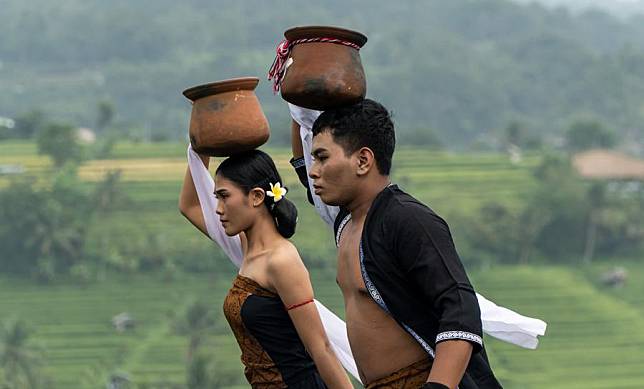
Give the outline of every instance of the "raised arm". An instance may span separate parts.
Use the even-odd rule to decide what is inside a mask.
[[[243,254],[245,245],[245,238],[242,233],[231,237],[226,234],[216,214],[217,200],[214,194],[215,187],[214,181],[207,168],[210,157],[198,155],[189,145],[187,153],[188,157],[188,168],[180,195],[179,204],[180,212],[196,227],[219,245],[233,263],[239,268],[243,260]]]
[[[300,126],[295,120],[291,120],[291,142],[293,159],[296,160],[302,158],[304,154],[302,141],[300,133]]]
[[[319,313],[313,299],[313,291],[308,272],[301,260],[295,246],[290,245],[271,256],[268,268],[268,273],[270,282],[277,292],[285,306],[299,336],[308,352],[314,361],[319,372],[327,387],[334,388],[349,389],[353,388],[334,351],[323,326]]]
[[[204,234],[209,237],[199,199],[189,166],[187,166],[185,175],[179,198],[179,209],[182,215],[187,219],[199,230]],[[206,169],[208,169],[210,157],[205,155],[199,155],[199,157]]]
[[[311,181],[308,176],[312,163],[312,158],[311,153],[313,137],[311,129],[315,121],[321,112],[304,108],[289,104],[289,108],[292,119],[291,132],[292,148],[294,157],[291,162],[301,182],[307,190],[307,195],[310,203],[314,205],[317,213],[332,229],[340,208],[333,206],[329,206],[323,203],[321,199],[310,190],[311,186]]]

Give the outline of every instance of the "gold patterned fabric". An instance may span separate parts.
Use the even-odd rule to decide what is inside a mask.
[[[277,366],[260,344],[245,327],[241,315],[241,311],[244,303],[249,296],[254,295],[269,297],[278,297],[278,295],[264,288],[253,280],[238,274],[224,301],[224,313],[235,336],[241,350],[241,360],[245,367],[244,374],[253,389],[278,389],[287,387]]]
[[[432,364],[431,360],[425,359],[414,363],[387,376],[371,382],[366,385],[364,389],[418,389],[426,382],[430,372]]]

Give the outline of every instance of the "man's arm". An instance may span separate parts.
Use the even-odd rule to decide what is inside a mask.
[[[439,217],[422,204],[407,201],[394,211],[386,224],[386,234],[392,237],[390,242],[397,259],[406,273],[411,284],[416,287],[428,304],[428,309],[438,316],[439,322],[434,362],[428,381],[442,384],[450,388],[455,388],[461,380],[469,362],[472,353],[480,351],[482,344],[482,328],[479,308],[476,296],[456,251],[447,224]]]
[[[292,153],[293,157],[289,161],[296,173],[300,182],[305,188],[307,195],[307,199],[311,205],[315,205],[312,195],[308,180],[308,171],[304,155],[303,144],[300,133],[300,125],[294,120],[292,120],[291,127],[291,139]]]
[[[470,342],[462,340],[452,340],[440,342],[436,345],[435,356],[430,373],[427,381],[431,383],[439,383],[451,389],[456,388],[464,374],[472,353],[473,347]]]
[[[312,136],[311,129],[307,127],[302,127],[297,120],[293,119],[291,128],[292,142],[292,148],[294,152],[294,157],[291,161],[300,181],[307,191],[307,197],[309,201],[315,208],[321,219],[331,227],[333,227],[339,211],[338,207],[324,204],[320,198],[316,194],[311,191],[308,174],[310,170],[312,162],[311,150],[312,146]],[[301,108],[291,108],[291,115],[296,116],[297,111],[294,112],[293,109],[299,110],[312,111]],[[299,133],[299,143],[296,139]],[[300,158],[295,157],[301,154]]]

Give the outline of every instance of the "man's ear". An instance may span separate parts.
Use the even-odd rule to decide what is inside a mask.
[[[261,206],[265,200],[266,195],[264,190],[258,187],[255,187],[257,188],[253,188],[249,193],[249,196],[252,206],[255,207]]]
[[[358,164],[357,169],[357,175],[361,176],[369,173],[375,166],[375,156],[373,152],[369,147],[363,147],[357,151],[356,154]]]

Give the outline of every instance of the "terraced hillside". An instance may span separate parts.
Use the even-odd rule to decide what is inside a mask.
[[[519,310],[523,313],[537,316],[547,321],[550,326],[537,351],[527,351],[495,341],[488,342],[491,361],[508,388],[644,388],[644,322],[643,306],[619,298],[610,291],[595,286],[575,269],[560,268],[506,267],[497,267],[485,273],[474,273],[475,284],[485,295],[495,299],[497,303]],[[634,271],[632,283],[641,282],[643,274]]]
[[[46,372],[52,377],[55,388],[93,388],[109,372],[125,372],[138,385],[150,387],[173,384],[180,388],[185,382],[185,357],[187,350],[187,339],[174,334],[171,329],[170,313],[180,311],[184,303],[197,296],[209,299],[218,312],[228,285],[227,276],[233,276],[230,268],[216,282],[204,276],[189,276],[168,283],[153,277],[137,277],[127,280],[109,280],[83,289],[73,285],[63,285],[42,287],[5,279],[0,282],[0,316],[17,315],[29,321],[36,332],[36,339],[44,349]],[[471,272],[472,277],[478,289],[496,302],[548,321],[548,332],[536,351],[526,350],[491,339],[486,339],[492,364],[506,388],[641,388],[644,384],[644,371],[640,368],[644,363],[644,315],[641,309],[596,288],[582,276],[564,268],[516,267],[500,267],[484,272]],[[216,351],[217,371],[224,376],[238,379],[224,388],[244,388],[237,347],[230,333],[224,333],[210,339],[210,346]],[[341,299],[329,272],[313,270],[314,282],[318,298],[337,312],[341,312]],[[131,313],[138,320],[134,332],[120,334],[110,327],[111,316],[124,311]],[[641,279],[643,274],[633,275]]]
[[[211,301],[217,313],[234,272],[227,264],[217,274],[187,275],[177,274],[173,282],[164,281],[160,275],[109,276],[97,283],[82,287],[63,281],[45,287],[0,275],[0,318],[18,316],[30,323],[35,332],[35,340],[43,347],[45,371],[52,379],[52,387],[65,389],[102,387],[107,373],[124,372],[141,388],[184,387],[186,380],[185,362],[187,339],[172,333],[170,316],[183,309],[188,301],[197,297]],[[628,264],[629,279],[625,289],[606,290],[596,281],[600,273],[614,264],[598,264],[581,268],[496,266],[486,270],[469,269],[476,288],[493,301],[549,322],[548,334],[536,351],[524,350],[487,338],[490,357],[497,374],[508,388],[644,388],[644,314],[644,265]],[[123,189],[129,201],[98,225],[91,227],[93,237],[111,234],[124,242],[150,235],[158,237],[164,248],[179,261],[200,252],[199,261],[221,261],[218,250],[181,218],[177,210],[177,198],[185,166],[185,146],[180,144],[123,144],[116,147],[110,160],[89,160],[78,171],[88,188],[108,170],[122,169]],[[497,154],[454,154],[430,152],[418,149],[399,149],[395,158],[394,180],[444,215],[455,210],[472,212],[483,202],[493,199],[511,204],[533,184],[529,169],[539,161],[537,156],[529,156],[519,165],[512,165],[506,156]],[[268,152],[275,158],[300,212],[300,222],[295,240],[305,260],[311,265],[317,297],[337,312],[341,312],[341,298],[334,280],[334,252],[331,235],[322,224],[305,202],[304,193],[287,163],[289,151],[272,149]],[[222,388],[245,388],[235,341],[222,323],[223,331],[209,339],[208,346],[215,351],[217,372],[222,376]],[[37,155],[33,144],[0,142],[0,164],[19,165],[45,182],[49,166],[48,158]],[[130,312],[138,322],[134,332],[119,334],[111,327],[110,318],[121,312]],[[0,175],[0,187],[6,186],[10,177]]]

